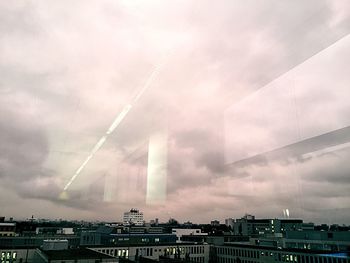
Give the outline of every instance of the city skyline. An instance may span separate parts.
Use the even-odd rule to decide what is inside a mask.
[[[148,218],[147,214],[143,220],[143,225],[156,224],[171,224],[172,221],[179,225],[209,225],[213,223],[213,222],[217,222],[222,225],[227,225],[227,222],[232,221],[240,220],[244,218],[251,219],[264,220],[268,219],[285,220],[302,220],[306,224],[315,224],[315,226],[320,226],[324,225],[331,226],[350,226],[350,224],[339,224],[336,222],[322,222],[304,221],[303,218],[298,218],[288,217],[285,213],[284,216],[280,216],[260,217],[253,214],[246,213],[237,217],[220,218],[214,217],[206,222],[200,222],[192,221],[190,217],[182,221],[175,217],[172,217],[161,219],[159,217],[153,218]],[[33,215],[26,217],[12,217],[9,215],[1,215],[0,219],[5,222],[21,222],[25,221],[40,222],[62,222],[60,221],[69,222],[103,223],[110,224],[130,225],[125,223],[123,219],[128,211],[125,211],[124,213],[111,220],[90,219],[74,218],[62,218],[42,217]],[[135,224],[134,226],[143,226]]]

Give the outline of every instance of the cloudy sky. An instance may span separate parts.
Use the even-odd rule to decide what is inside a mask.
[[[157,217],[164,221],[172,217],[181,221],[208,222],[212,219],[236,218],[248,213],[261,217],[283,217],[283,210],[288,209],[291,217],[300,217],[308,221],[350,224],[350,135],[350,92],[348,70],[350,66],[350,3],[346,0],[279,1],[197,0],[119,0],[38,1],[1,1],[0,7],[0,214],[7,217],[26,218],[32,216],[46,218],[121,220],[123,212],[133,207],[143,210],[147,221]],[[150,189],[162,192],[160,200],[153,203]],[[117,124],[112,132],[107,132],[112,123]],[[106,142],[95,147],[101,138]],[[161,180],[149,180],[153,175]]]

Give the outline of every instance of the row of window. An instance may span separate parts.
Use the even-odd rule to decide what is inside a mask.
[[[254,250],[238,249],[231,248],[225,247],[217,247],[216,249],[216,253],[217,255],[221,254],[222,255],[226,255],[242,257],[256,258],[257,260],[260,256],[260,254],[258,250]],[[262,252],[262,255],[264,255],[264,252]]]
[[[178,246],[178,253],[181,254],[203,254],[204,252],[204,246],[185,246],[187,247],[180,246],[179,248]],[[176,253],[176,250],[177,248],[173,247],[174,248],[169,248],[173,255],[177,254]]]
[[[95,238],[92,234],[91,236],[87,235],[83,235],[82,237],[84,242],[88,242],[96,240],[95,239]]]
[[[3,251],[5,252],[1,252],[1,263],[6,262],[12,262],[16,261],[17,257],[17,252],[7,251]]]
[[[136,256],[151,256],[152,258],[153,254],[153,248],[137,248],[136,251]],[[157,252],[157,249],[154,249],[154,252]],[[161,249],[158,250],[161,251]]]
[[[205,263],[205,257],[191,257],[191,260],[192,262]]]
[[[298,263],[296,262],[305,263],[350,263],[350,259],[336,257],[316,255],[312,255],[292,254],[285,252],[286,253],[281,252],[263,251],[243,249],[237,249],[225,247],[217,247],[215,253],[218,257],[223,256],[230,256],[235,257],[240,260],[241,256],[243,258],[256,259],[269,257],[270,258],[272,257],[274,261],[279,262],[283,262]],[[226,262],[225,259],[223,263],[233,263],[237,262],[234,260],[229,260]]]
[[[349,263],[350,261],[349,259],[342,258],[328,257],[307,256],[299,255],[294,256],[294,258],[297,258],[295,262],[308,263],[314,262],[323,263]],[[217,256],[215,260],[215,262],[222,263],[257,263],[257,261],[256,261],[241,259],[238,257],[232,258],[234,257],[227,257]],[[288,257],[289,258],[293,257],[293,255],[292,255],[282,255],[274,262],[286,262]]]
[[[345,262],[350,263],[350,259],[336,257],[326,256],[311,256],[301,255],[297,255],[297,258],[298,262],[305,263],[347,263]]]
[[[11,226],[0,226],[0,232],[4,232],[9,231],[14,232],[15,231],[15,227]]]
[[[177,255],[183,254],[181,255],[188,254],[200,254],[204,253],[204,247],[202,246],[192,246],[190,247],[171,247],[164,249],[164,254],[169,255],[174,255],[179,254]]]
[[[320,250],[333,250],[342,251],[347,250],[348,244],[339,244],[321,242],[317,242],[313,241],[313,243],[306,242],[308,243],[302,242],[286,242],[286,244],[285,244],[287,248],[306,249]]]
[[[10,233],[12,232],[8,233],[0,233],[0,237],[3,236],[4,237],[9,236],[7,237],[15,236],[15,233]]]
[[[204,246],[192,246],[190,247],[169,247],[161,249],[162,248],[137,248],[136,251],[136,255],[139,256],[148,256],[152,257],[153,256],[153,252],[156,254],[162,254],[166,256],[179,255],[187,255],[192,254],[196,255],[197,254],[203,254],[204,252]],[[197,262],[204,262],[204,257],[199,257],[193,256],[195,257],[191,257],[191,260]]]
[[[152,257],[154,253],[162,254],[167,255],[172,255],[199,254],[203,254],[204,252],[204,246],[188,246],[184,247],[182,246],[181,247],[177,247],[155,248],[151,247],[143,248],[137,248],[136,251],[136,255],[139,256],[150,256]],[[128,257],[128,253],[129,253],[128,249],[110,249],[104,248],[106,249],[97,249],[98,252],[104,253],[112,256],[121,257]]]
[[[97,249],[98,252],[104,253],[112,256],[119,257],[124,257],[124,258],[128,257],[129,251],[128,249]]]

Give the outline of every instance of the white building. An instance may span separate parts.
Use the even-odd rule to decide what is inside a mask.
[[[232,218],[227,218],[229,219],[225,219],[225,225],[229,227],[231,227],[232,231],[234,227],[234,223],[236,221]]]
[[[143,213],[136,209],[132,209],[128,212],[125,212],[123,218],[123,224],[125,225],[129,225],[133,224],[137,226],[140,226],[144,225]]]
[[[74,233],[74,232],[73,228],[62,228],[57,230],[57,234],[66,235],[73,235]]]

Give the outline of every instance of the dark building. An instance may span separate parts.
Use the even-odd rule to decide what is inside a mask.
[[[1,237],[13,236],[15,235],[16,227],[16,223],[10,223],[2,222],[4,223],[0,223],[0,237],[3,236]]]
[[[52,238],[52,236],[14,236],[12,237],[4,237],[0,238],[0,247],[5,248],[38,248],[42,246],[45,239],[46,240]],[[79,237],[74,235],[75,236],[55,236],[54,238],[56,239],[64,239],[68,240],[68,243],[69,247],[78,247],[80,242],[80,241]]]
[[[268,234],[274,234],[278,233],[285,234],[286,231],[295,230],[303,230],[303,221],[300,219],[255,219],[255,217],[249,218],[246,216],[236,220],[233,224],[234,235],[252,236],[256,236]]]
[[[289,248],[294,248],[315,250],[334,251],[339,251],[350,250],[350,231],[286,231],[286,237],[284,240],[284,247]]]
[[[210,262],[214,263],[263,263],[278,262],[301,263],[350,263],[349,252],[336,253],[321,251],[316,251],[296,249],[278,249],[270,247],[266,247],[238,244],[227,244],[220,246],[213,246],[211,249],[210,258]]]
[[[107,262],[118,262],[116,258],[108,255],[96,252],[92,250],[86,249],[81,249],[57,250],[47,251],[37,250],[34,258],[34,262],[39,263],[52,263],[73,262],[77,263],[82,262],[94,262],[98,263]]]
[[[143,244],[172,243],[176,242],[176,235],[164,233],[104,233],[93,231],[85,231],[81,233],[80,240],[80,244],[85,246],[94,245],[113,245],[134,244]]]

